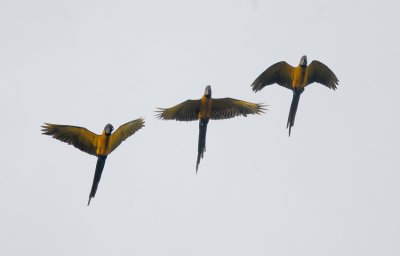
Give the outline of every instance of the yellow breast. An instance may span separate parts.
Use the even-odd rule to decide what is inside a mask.
[[[98,140],[98,143],[96,153],[98,155],[107,155],[108,153],[109,140],[110,136],[108,136],[103,132],[100,136]]]
[[[212,103],[212,99],[204,96],[201,99],[200,107],[198,117],[200,119],[206,119],[211,117]]]
[[[295,68],[293,76],[292,87],[295,88],[304,88],[306,85],[306,67],[301,67],[299,64],[299,66]]]

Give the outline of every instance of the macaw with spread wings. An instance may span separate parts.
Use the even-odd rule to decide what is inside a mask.
[[[51,136],[54,138],[66,143],[71,144],[82,151],[92,155],[97,156],[97,162],[93,181],[87,206],[93,197],[94,199],[97,189],[107,157],[113,151],[125,140],[144,126],[144,120],[140,118],[129,122],[121,126],[113,133],[114,127],[110,124],[106,125],[101,135],[96,134],[83,127],[45,123],[42,127],[43,134]]]
[[[294,123],[300,96],[306,86],[314,82],[320,83],[331,89],[335,90],[337,87],[339,81],[335,74],[324,64],[314,59],[307,67],[307,58],[305,55],[301,57],[300,64],[296,67],[291,66],[287,62],[283,61],[274,64],[268,68],[255,80],[251,86],[254,92],[256,92],[262,89],[266,86],[276,83],[293,91],[293,96],[288,119],[287,124],[287,128],[289,128],[289,137],[291,133],[291,129],[294,125]]]
[[[205,92],[201,99],[195,100],[188,100],[169,108],[159,108],[157,116],[158,118],[166,120],[189,121],[201,120],[199,122],[198,152],[196,166],[196,173],[197,173],[200,160],[204,155],[205,150],[207,126],[210,119],[216,120],[233,118],[240,115],[245,116],[249,114],[260,114],[264,112],[265,108],[264,104],[257,104],[231,98],[211,98],[211,86],[209,85],[205,88]]]

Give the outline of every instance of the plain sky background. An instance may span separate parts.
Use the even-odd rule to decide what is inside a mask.
[[[208,0],[198,1],[34,1],[0,0],[0,110],[1,116],[0,255],[245,255],[304,256],[335,255],[400,255],[400,222],[399,105],[400,21],[398,1],[315,1]],[[154,116],[156,107],[169,107],[185,100],[200,98],[207,84],[212,85],[214,97],[230,97],[269,104],[265,115],[209,122],[207,138],[207,152],[195,176],[198,129],[198,122],[159,121]],[[45,122],[83,126],[99,134],[107,122],[117,126],[140,117],[145,117],[146,126],[126,141],[108,157],[97,194],[90,206],[86,206],[96,162],[96,158],[40,133],[40,126]],[[310,85],[302,95],[295,125],[289,139],[286,124],[292,94],[287,89],[274,85],[254,94],[249,85],[267,67],[283,59],[296,66],[304,53],[310,61],[317,59],[328,65],[341,81],[336,92],[318,84]]]

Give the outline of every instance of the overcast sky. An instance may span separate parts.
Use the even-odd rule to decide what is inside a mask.
[[[206,0],[200,1],[39,1],[0,0],[0,110],[1,116],[0,255],[175,255],[239,255],[309,256],[332,255],[400,255],[400,222],[399,105],[400,21],[398,1],[330,1],[326,0],[278,1],[245,0],[225,1]],[[188,99],[200,98],[207,83],[212,86],[214,97],[230,97],[267,104],[269,110],[265,115],[210,122],[208,126],[207,151],[196,176],[195,163],[197,154],[198,122],[158,121],[154,116],[156,107],[169,107]],[[126,141],[108,157],[98,191],[90,206],[86,206],[96,162],[96,158],[40,133],[40,126],[45,122],[83,126],[99,134],[108,122],[116,126],[140,117],[145,117],[146,126]],[[307,87],[301,98],[295,125],[289,139],[286,124],[292,93],[276,84],[253,94],[249,84],[270,65],[284,59],[294,67],[305,53],[310,61],[318,59],[330,67],[340,80],[336,92],[316,83]]]

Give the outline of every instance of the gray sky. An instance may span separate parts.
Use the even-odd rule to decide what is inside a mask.
[[[399,84],[396,80],[400,60],[399,1],[207,1],[34,1],[0,0],[0,108],[2,123],[0,198],[0,255],[307,255],[400,255],[400,179],[398,153],[400,123],[398,110]],[[160,121],[154,118],[155,107],[168,107],[190,98],[200,98],[207,83],[212,85],[214,97],[230,97],[269,104],[266,115],[209,122],[207,138],[207,152],[195,176],[198,128],[197,122]],[[108,158],[96,197],[90,207],[86,207],[96,161],[94,157],[39,133],[42,122],[78,125],[100,133],[107,122],[117,126],[143,116],[147,126],[126,141]],[[282,59],[295,66],[303,54],[326,63],[340,79],[338,90],[333,91],[317,84],[307,87],[301,99],[292,135],[289,139],[285,127],[292,95],[290,91],[275,85],[254,94],[249,86],[265,68]]]

